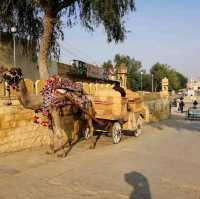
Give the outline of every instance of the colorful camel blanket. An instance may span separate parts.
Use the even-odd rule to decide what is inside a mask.
[[[60,107],[62,107],[66,105],[73,105],[77,106],[82,109],[87,110],[89,101],[86,95],[83,94],[83,87],[82,83],[78,82],[74,82],[71,80],[66,78],[62,78],[58,76],[54,76],[49,79],[48,79],[46,84],[41,92],[41,93],[43,97],[43,102],[42,111],[44,115],[48,116],[49,112],[49,106]]]

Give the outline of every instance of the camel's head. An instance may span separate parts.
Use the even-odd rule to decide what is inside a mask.
[[[12,88],[17,88],[20,81],[23,77],[23,76],[21,68],[12,68],[8,71],[4,72],[3,77],[3,79],[9,84],[7,85],[14,87]]]

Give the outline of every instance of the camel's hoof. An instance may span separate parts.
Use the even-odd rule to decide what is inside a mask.
[[[68,142],[69,146],[72,146],[73,142],[74,142],[73,139],[70,139]]]
[[[56,155],[58,156],[56,157],[60,158],[64,158],[65,157],[65,153],[61,153]]]
[[[95,149],[95,145],[93,144],[89,146],[90,151],[91,150],[94,150]]]
[[[4,102],[6,103],[2,103],[7,106],[9,106],[13,104],[10,102]]]
[[[48,155],[51,155],[55,153],[53,150],[50,150],[46,151],[47,156]]]

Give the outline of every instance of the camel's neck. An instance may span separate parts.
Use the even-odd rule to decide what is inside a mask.
[[[27,88],[25,84],[25,83],[24,79],[21,79],[18,85],[17,91],[18,97],[21,97],[22,98],[27,96],[28,95]]]
[[[18,99],[21,105],[25,108],[31,109],[34,110],[40,109],[43,101],[41,95],[35,96],[36,95],[31,95],[29,94],[26,86],[25,83],[24,79],[21,79],[18,85],[17,92]]]
[[[22,105],[25,107],[26,105],[28,96],[27,87],[26,87],[24,79],[21,79],[19,83],[18,84],[17,91],[16,89],[17,93],[17,96],[20,103]]]

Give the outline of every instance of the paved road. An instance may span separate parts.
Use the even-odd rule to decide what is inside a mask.
[[[59,159],[53,156],[46,156],[43,149],[37,149],[0,156],[0,199],[130,199],[200,199],[200,122],[191,122],[183,120],[178,116],[169,120],[146,126],[144,130],[144,134],[138,138],[128,138],[118,145],[114,145],[110,144],[110,138],[106,138],[100,139],[96,149],[91,151],[86,149],[86,142],[79,143],[70,153],[66,159]]]

